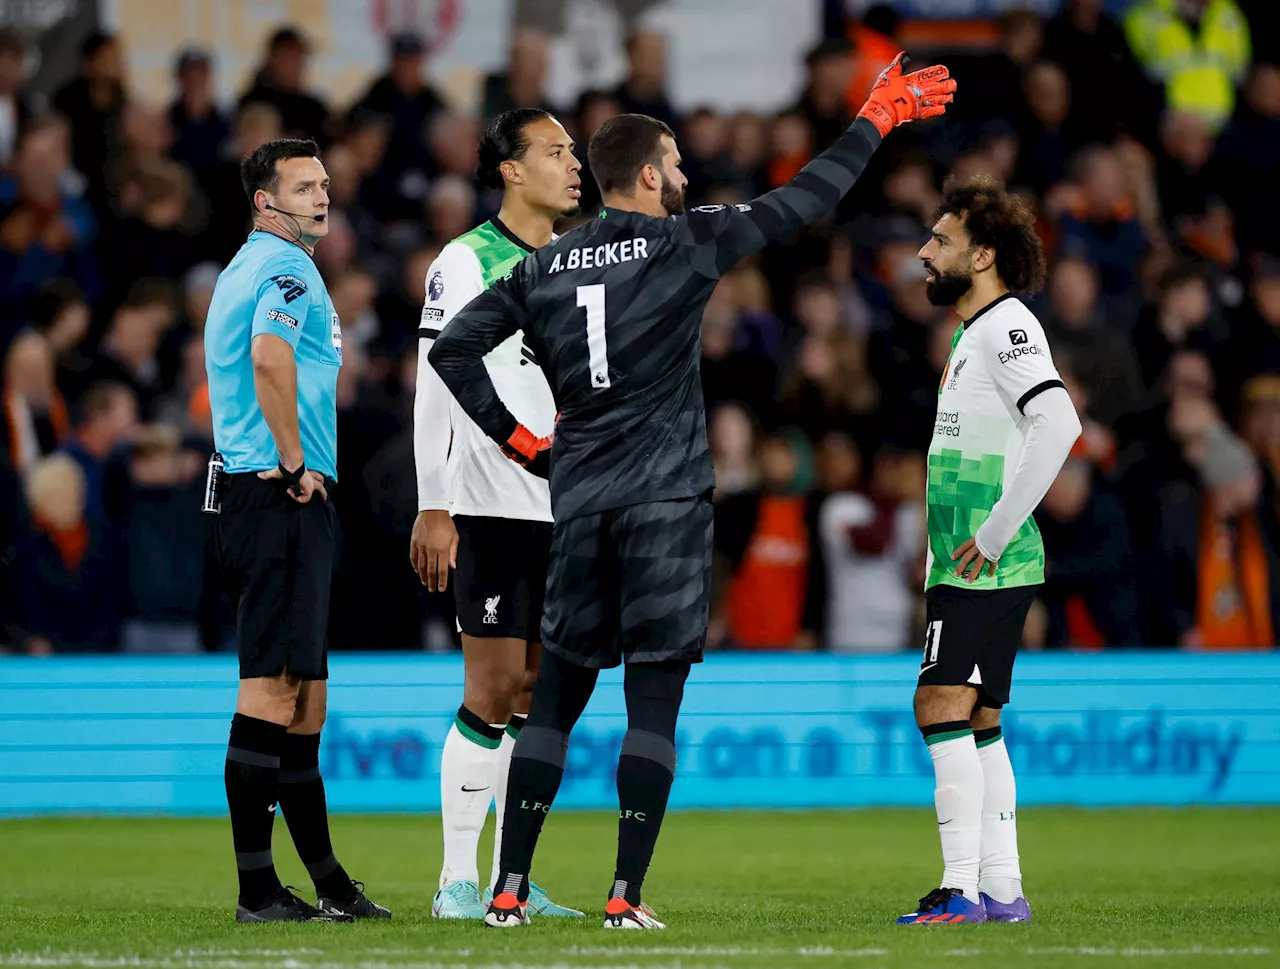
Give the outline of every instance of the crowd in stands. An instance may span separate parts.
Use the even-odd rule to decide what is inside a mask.
[[[1037,515],[1047,551],[1047,581],[1026,629],[1028,647],[1274,647],[1280,623],[1280,194],[1280,32],[1262,26],[1269,0],[1138,0],[1117,20],[1096,0],[1068,0],[1050,21],[1023,10],[1006,14],[995,49],[929,52],[949,65],[960,90],[947,118],[898,129],[831,220],[735,268],[717,288],[704,318],[702,370],[718,479],[712,647],[896,651],[921,643],[926,467],[939,382],[957,319],[929,304],[918,253],[947,173],[992,172],[1035,203],[1051,266],[1046,290],[1031,300],[1086,429]],[[332,182],[331,232],[315,252],[342,323],[345,358],[339,385],[339,485],[334,495],[343,531],[329,638],[334,649],[451,648],[451,600],[423,591],[408,563],[408,539],[416,508],[411,425],[416,336],[427,268],[444,243],[496,212],[499,197],[474,185],[477,140],[487,119],[514,106],[551,107],[579,142],[586,218],[600,205],[584,154],[591,132],[614,113],[639,110],[670,122],[679,135],[692,205],[744,201],[786,181],[850,123],[903,28],[892,9],[875,5],[858,20],[828,2],[826,36],[806,57],[807,79],[793,106],[774,114],[677,111],[669,98],[664,35],[636,28],[627,39],[628,77],[614,90],[585,92],[570,106],[546,103],[549,37],[516,30],[505,70],[484,78],[476,115],[460,114],[426,81],[430,50],[413,34],[390,38],[386,68],[351,106],[329,104],[311,88],[309,38],[290,26],[271,34],[260,67],[234,105],[215,99],[216,53],[186,49],[174,60],[176,99],[166,105],[129,85],[122,39],[99,32],[85,41],[79,75],[43,99],[23,88],[24,37],[0,29],[0,338],[4,416],[0,445],[0,637],[15,651],[187,652],[226,648],[235,627],[210,558],[200,499],[212,439],[201,331],[217,275],[245,238],[249,215],[237,161],[269,139],[291,134],[316,138]]]

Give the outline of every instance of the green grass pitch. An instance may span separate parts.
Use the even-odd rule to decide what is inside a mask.
[[[1025,880],[1036,918],[1035,924],[916,928],[889,924],[932,885],[940,873],[935,823],[927,811],[672,814],[665,825],[644,896],[670,927],[666,932],[606,933],[599,928],[603,903],[612,875],[615,822],[609,815],[563,812],[549,817],[534,874],[555,898],[591,912],[589,920],[542,920],[524,929],[498,932],[476,923],[439,923],[429,916],[441,858],[437,816],[335,816],[334,845],[352,875],[366,881],[370,895],[396,911],[392,923],[239,926],[233,922],[235,891],[228,824],[220,819],[59,818],[0,822],[0,966],[88,966],[109,969],[452,969],[465,966],[624,969],[905,967],[1216,966],[1280,966],[1280,809],[1086,810],[1028,808],[1019,818]],[[283,880],[311,889],[279,820],[274,851]]]

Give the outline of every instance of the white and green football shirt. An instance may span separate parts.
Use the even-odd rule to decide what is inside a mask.
[[[1053,364],[1048,343],[1039,321],[1016,296],[1007,293],[957,328],[940,387],[934,433],[928,456],[928,550],[926,590],[940,583],[979,591],[1039,584],[1044,581],[1044,548],[1034,517],[1028,516],[1000,556],[995,576],[985,575],[971,583],[954,575],[953,552],[976,534],[1009,484],[1023,451],[1030,422],[1023,411],[1027,403],[1043,391],[1064,386]]]

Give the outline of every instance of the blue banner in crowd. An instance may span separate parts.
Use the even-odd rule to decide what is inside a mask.
[[[1047,17],[1058,13],[1063,7],[1063,0],[888,0],[888,4],[904,16],[912,18],[941,19],[993,18],[1014,9],[1028,9]],[[1105,9],[1114,14],[1122,13],[1136,0],[1105,0]],[[872,0],[866,0],[865,6],[869,6]]]
[[[1093,654],[1028,654],[1020,657],[1005,726],[1023,803],[1100,804],[1280,803],[1280,654],[1222,655],[1134,652]],[[677,740],[679,766],[672,804],[685,808],[830,807],[932,803],[932,768],[910,712],[917,655],[877,657],[714,654],[690,677]],[[0,815],[62,812],[223,813],[223,757],[238,675],[233,657],[0,659]],[[331,659],[330,712],[321,752],[330,808],[348,811],[434,812],[439,806],[439,751],[461,696],[462,664],[456,656],[338,654]],[[626,722],[620,671],[602,674],[596,693],[573,737],[558,807],[605,808],[617,805],[613,773]]]

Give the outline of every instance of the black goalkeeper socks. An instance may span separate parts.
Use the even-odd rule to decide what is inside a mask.
[[[324,786],[319,767],[320,734],[286,734],[280,764],[279,803],[296,849],[315,885],[319,895],[337,901],[346,901],[353,893],[351,879],[335,857],[331,843]]]
[[[261,908],[270,896],[281,887],[272,859],[272,831],[275,814],[282,750],[286,733],[284,726],[235,713],[232,721],[224,772],[224,778],[238,872],[240,903],[251,910]]]
[[[675,750],[670,740],[646,731],[629,730],[624,739],[617,774],[617,788],[619,800],[618,848],[613,897],[624,897],[630,906],[638,906],[641,901],[641,890],[660,831],[673,781]]]
[[[564,752],[567,747],[567,736],[548,728],[524,727],[513,752],[507,789],[498,880],[493,889],[495,893],[512,892],[521,901],[527,901],[529,889],[528,876],[539,836],[563,777]]]

